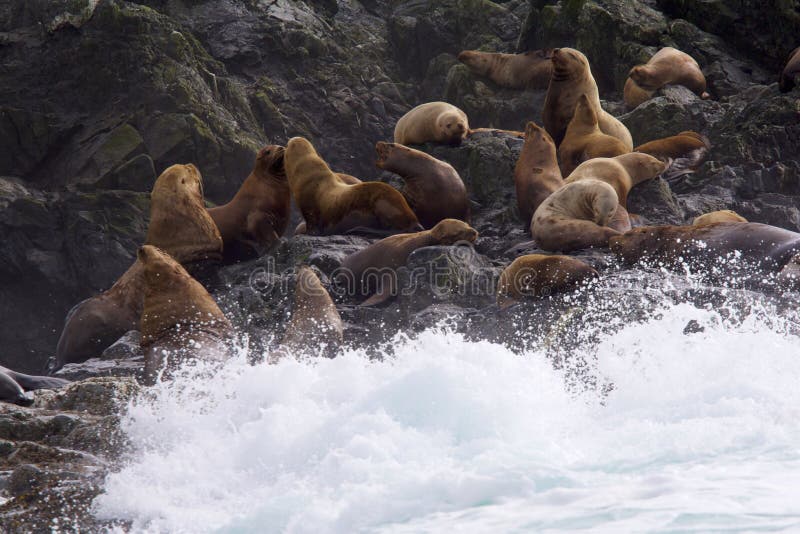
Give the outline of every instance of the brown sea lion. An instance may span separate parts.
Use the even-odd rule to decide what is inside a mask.
[[[557,255],[530,254],[518,257],[502,271],[498,282],[497,303],[502,309],[525,299],[548,297],[555,294],[572,290],[589,280],[599,277],[599,273],[593,268],[581,260],[569,256]]]
[[[148,384],[153,384],[162,370],[171,373],[187,358],[200,358],[212,361],[222,361],[230,355],[226,345],[233,331],[232,326],[204,287],[198,282],[176,261],[165,252],[151,245],[145,245],[138,250],[138,260],[142,263],[144,272],[144,299],[140,325],[142,337],[140,343],[145,352],[145,379]]]
[[[513,89],[544,89],[548,87],[552,66],[551,57],[553,49],[541,49],[518,54],[490,53],[473,50],[462,51],[458,56],[458,60],[463,63],[474,73],[488,78],[501,87]]]
[[[586,94],[592,107],[597,114],[600,129],[604,133],[620,139],[628,151],[633,150],[633,142],[629,131],[621,122],[601,108],[598,89],[591,72],[588,60],[584,54],[571,48],[562,48],[553,50],[552,60],[553,69],[543,110],[544,127],[559,147],[564,137],[568,124],[572,120],[577,103],[581,95]]]
[[[361,250],[346,257],[334,277],[337,285],[348,294],[369,297],[362,305],[367,306],[379,304],[394,296],[397,291],[396,269],[405,265],[409,255],[418,248],[437,245],[451,245],[463,242],[474,243],[479,233],[463,221],[452,219],[445,219],[431,229],[411,234],[399,234],[381,240]]]
[[[191,270],[222,259],[223,243],[219,231],[204,206],[202,178],[194,165],[173,165],[163,172],[156,181],[151,194],[150,219],[146,240],[146,244],[159,245]],[[67,363],[82,362],[98,355],[127,331],[138,329],[142,309],[143,293],[143,268],[137,260],[109,289],[99,295],[82,301],[69,311],[56,350],[56,369]]]
[[[631,78],[627,78],[623,91],[623,99],[628,109],[633,109],[652,98],[656,91],[649,91],[642,88],[634,81]]]
[[[400,192],[385,183],[377,182],[367,182],[350,185],[346,184],[333,173],[308,140],[300,137],[291,138],[287,145],[284,158],[287,177],[294,198],[305,220],[308,233],[326,235],[346,232],[364,228],[387,233],[416,231],[422,228],[417,218]]]
[[[525,134],[525,140],[514,170],[514,178],[518,208],[526,227],[530,227],[531,218],[541,203],[551,194],[563,185],[562,175],[558,165],[555,144],[550,136],[544,129],[532,122],[527,122]]]
[[[719,210],[717,211],[709,212],[694,218],[692,225],[697,226],[712,224],[722,222],[749,222],[744,217],[731,210]]]
[[[376,146],[377,159],[376,166],[380,168],[399,175],[406,182],[401,192],[421,223],[426,228],[431,228],[445,218],[459,219],[468,222],[470,217],[470,206],[465,185],[456,170],[449,164],[420,151],[394,143],[378,142]]]
[[[398,120],[394,133],[394,142],[405,145],[422,144],[430,142],[446,144],[459,144],[466,136],[470,128],[466,114],[457,107],[445,102],[430,102],[415,107]]]
[[[800,75],[800,46],[791,53],[787,62],[781,74],[779,85],[780,91],[784,93],[789,92],[796,86],[798,78]]]
[[[564,252],[593,247],[606,247],[610,237],[621,234],[617,231],[607,226],[618,209],[618,198],[615,189],[606,182],[589,178],[566,184],[547,198],[536,211],[531,221],[531,233],[537,244],[544,250],[555,252]]]
[[[656,91],[666,85],[682,85],[692,91],[703,99],[711,97],[706,91],[706,80],[697,62],[690,55],[671,47],[664,47],[657,52],[646,64],[635,66],[629,71],[629,78],[643,91]]]
[[[584,94],[579,97],[574,115],[567,128],[565,136],[558,149],[561,170],[562,176],[568,176],[577,166],[585,161],[595,158],[604,157],[608,158],[628,153],[625,144],[617,138],[603,133],[600,129],[597,114],[589,102],[588,96]]]
[[[667,164],[648,154],[632,152],[611,158],[596,158],[582,163],[565,179],[565,183],[571,183],[586,179],[595,179],[603,181],[613,186],[617,194],[620,206],[627,208],[627,197],[631,189],[636,185],[642,182],[656,177],[665,171]]]
[[[671,162],[668,171],[662,176],[669,180],[694,172],[704,161],[711,147],[708,138],[694,131],[684,131],[674,136],[654,140],[636,147],[633,151],[649,154],[665,162]]]
[[[343,173],[334,173],[339,180],[344,183],[348,185],[353,185],[358,184],[363,182],[354,176]],[[305,221],[301,221],[295,228],[293,235],[303,235],[307,233],[307,225]]]
[[[230,202],[222,206],[207,209],[220,231],[224,245],[224,257],[227,262],[241,261],[255,257],[260,250],[268,249],[278,241],[285,231],[288,223],[291,203],[290,191],[283,166],[284,146],[272,145],[263,148],[258,152],[254,167]]]

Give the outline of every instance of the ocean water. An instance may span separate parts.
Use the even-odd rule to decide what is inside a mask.
[[[412,338],[396,338],[391,356],[372,361],[361,351],[349,350],[336,359],[285,359],[274,365],[249,365],[244,351],[214,376],[187,376],[159,386],[127,408],[122,425],[133,447],[120,470],[108,476],[104,492],[93,503],[96,516],[131,521],[136,532],[337,532],[535,532],[556,531],[641,532],[800,531],[800,337],[797,311],[750,305],[734,318],[724,307],[666,300],[644,319],[607,330],[601,322],[582,325],[598,332],[595,341],[582,349],[594,387],[575,387],[568,378],[570,362],[555,367],[542,349],[513,352],[501,344],[471,341],[446,329],[432,328]],[[694,333],[683,333],[691,320]]]

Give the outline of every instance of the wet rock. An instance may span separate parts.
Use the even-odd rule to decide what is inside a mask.
[[[98,415],[107,415],[115,413],[130,399],[139,392],[140,388],[134,378],[108,377],[95,377],[73,383],[60,390],[51,392],[47,395],[37,395],[36,406],[50,410],[64,410],[88,413]]]

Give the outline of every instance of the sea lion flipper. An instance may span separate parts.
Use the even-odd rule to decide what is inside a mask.
[[[376,306],[384,303],[388,300],[393,296],[391,291],[383,286],[378,289],[378,292],[370,297],[361,304],[361,306]]]
[[[248,232],[254,237],[256,242],[260,245],[255,249],[269,248],[280,239],[280,237],[273,226],[272,219],[263,212],[253,212],[248,215],[247,222]]]

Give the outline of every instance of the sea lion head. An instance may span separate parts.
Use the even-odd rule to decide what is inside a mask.
[[[586,126],[598,125],[598,119],[597,114],[591,105],[588,96],[584,92],[579,98],[577,102],[573,117],[573,120],[577,120],[581,124],[588,125]]]
[[[657,83],[653,81],[653,73],[651,68],[647,65],[641,64],[633,67],[629,72],[629,78],[635,82],[640,88],[646,91],[654,91],[658,89]]]
[[[672,164],[672,160],[663,161],[649,154],[637,152],[620,155],[613,158],[623,165],[630,176],[638,182],[644,180],[656,177],[663,173]]]
[[[660,234],[657,227],[651,227],[645,226],[632,229],[622,235],[612,236],[609,240],[609,247],[612,252],[628,264],[631,264],[648,255],[655,244],[658,242]]]
[[[717,211],[709,212],[694,218],[692,225],[695,226],[700,226],[722,222],[743,222],[745,223],[749,221],[732,210],[719,210]]]
[[[257,155],[254,169],[254,173],[261,178],[265,178],[272,176],[281,179],[286,179],[284,163],[285,147],[278,145],[270,145],[262,148]]]
[[[553,65],[552,78],[557,81],[561,81],[579,77],[590,69],[588,60],[584,54],[577,50],[570,48],[559,48],[553,50],[551,60]]]
[[[467,135],[469,127],[462,116],[458,113],[451,111],[445,111],[438,116],[437,121],[438,128],[444,133],[444,137],[450,141],[459,143]]]
[[[431,230],[431,234],[441,245],[451,245],[460,242],[465,242],[474,243],[478,236],[478,232],[465,222],[455,219],[444,219],[435,225]]]
[[[586,194],[590,203],[591,216],[591,220],[600,226],[607,226],[615,213],[619,204],[618,195],[612,186],[605,182],[594,179],[585,179],[568,184],[568,187],[576,187],[579,194]]]
[[[467,50],[459,53],[458,58],[459,61],[467,66],[471,71],[481,74],[485,74],[489,72],[492,65],[491,56],[481,52],[472,50]]]
[[[534,122],[533,121],[529,121],[526,126],[525,131],[525,139],[541,139],[556,146],[551,137],[544,128],[541,127]]]
[[[203,195],[203,186],[201,174],[195,165],[191,164],[176,164],[169,167],[159,176],[154,185],[151,195],[151,202],[157,202],[163,199],[168,204],[173,204],[176,196],[181,197],[187,196],[195,199],[202,203]]]

